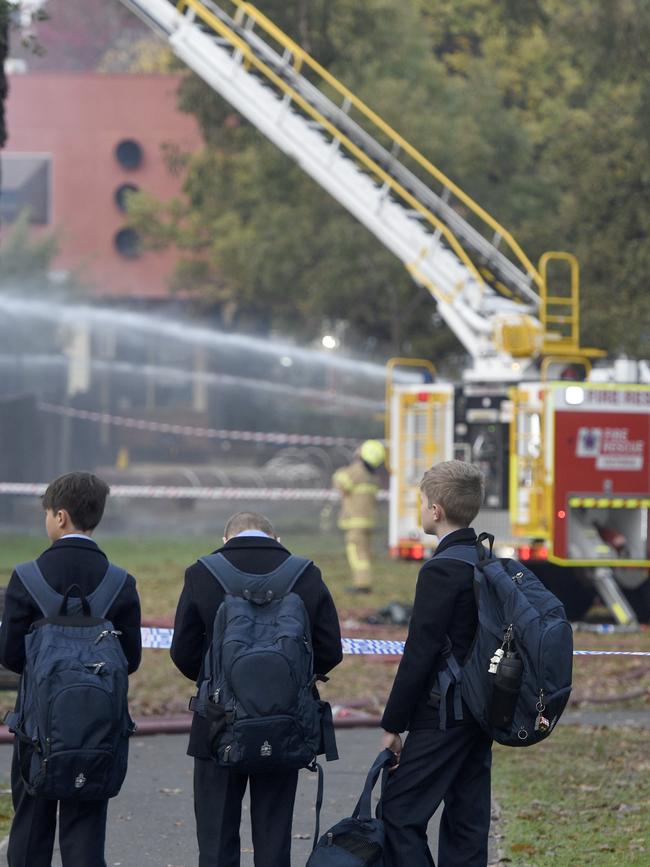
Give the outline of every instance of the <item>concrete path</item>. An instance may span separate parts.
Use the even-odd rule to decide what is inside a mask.
[[[187,739],[186,735],[160,735],[132,740],[129,773],[123,791],[110,803],[107,842],[107,867],[197,867],[198,857],[195,839],[192,800],[192,762],[185,754]],[[352,812],[364,782],[366,769],[379,751],[379,733],[377,729],[350,729],[337,731],[340,761],[326,765],[325,796],[321,820],[322,831]],[[293,831],[293,867],[303,867],[309,854],[314,827],[314,807],[316,788],[316,775],[303,770],[300,776]],[[245,802],[242,826],[242,850],[241,867],[254,867],[247,806]],[[3,744],[0,748],[0,776],[8,780],[12,747]],[[428,830],[433,847],[436,841],[438,823],[435,816]],[[6,867],[5,851],[0,848],[0,865]],[[52,867],[60,867],[60,858],[56,852]]]

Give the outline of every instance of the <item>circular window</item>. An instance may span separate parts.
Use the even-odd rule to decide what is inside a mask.
[[[127,211],[127,201],[128,195],[139,191],[139,188],[136,184],[126,183],[121,185],[115,190],[114,197],[115,202],[119,209],[123,211]]]
[[[117,160],[122,167],[126,169],[135,169],[141,164],[143,156],[143,150],[141,146],[136,140],[130,139],[124,139],[117,144],[115,151],[115,155]]]
[[[141,251],[139,235],[135,229],[131,228],[123,228],[117,232],[114,238],[114,245],[118,253],[125,258],[134,259],[138,257]]]

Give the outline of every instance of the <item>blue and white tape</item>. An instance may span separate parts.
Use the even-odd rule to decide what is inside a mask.
[[[404,648],[405,641],[375,639],[349,638],[342,638],[342,650],[344,655],[402,655]],[[168,649],[171,645],[173,629],[160,627],[142,627],[142,648],[163,649]],[[650,651],[586,650],[574,650],[574,656],[625,656],[650,657]]]

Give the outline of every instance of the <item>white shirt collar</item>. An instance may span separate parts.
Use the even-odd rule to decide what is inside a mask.
[[[245,537],[256,537],[273,538],[266,533],[260,530],[254,530],[252,529],[243,531],[237,534],[234,538]]]

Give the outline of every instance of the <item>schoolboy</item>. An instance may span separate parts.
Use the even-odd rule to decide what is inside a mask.
[[[433,557],[422,566],[418,578],[412,617],[402,659],[382,718],[383,744],[397,755],[400,763],[390,777],[382,803],[387,838],[386,867],[431,867],[434,863],[426,837],[427,824],[443,799],[445,804],[440,827],[437,867],[483,867],[487,864],[490,815],[491,740],[484,735],[465,707],[462,721],[454,720],[453,689],[448,694],[445,731],[441,730],[435,690],[438,671],[445,666],[443,653],[449,640],[456,659],[465,659],[477,627],[477,608],[474,595],[472,566],[445,557],[445,551],[455,545],[475,545],[477,536],[470,526],[480,509],[484,493],[484,476],[475,466],[457,460],[438,463],[425,473],[420,485],[422,526],[425,533],[438,536],[439,544]],[[403,748],[400,733],[409,732]]]
[[[248,783],[250,787],[251,819],[255,867],[290,867],[292,818],[299,771],[292,769],[283,772],[250,774],[238,773],[219,766],[207,750],[207,721],[194,713],[187,754],[194,757],[194,801],[199,851],[199,867],[240,867],[240,829],[242,801]],[[202,563],[196,562],[187,569],[176,614],[171,653],[174,663],[184,675],[198,683],[202,678],[203,661],[211,638],[215,615],[224,597],[221,585]],[[233,515],[227,522],[224,533],[224,546],[218,549],[234,567],[248,574],[265,574],[274,570],[289,556],[289,552],[281,543],[268,519],[258,513],[243,512]],[[293,590],[303,601],[310,621],[315,673],[325,675],[342,660],[339,622],[334,603],[317,567],[313,563],[296,582]]]
[[[100,584],[107,570],[108,560],[91,536],[101,519],[110,487],[102,480],[91,473],[71,472],[58,478],[49,485],[42,498],[47,536],[53,544],[36,559],[45,580],[62,596],[75,583],[87,597]],[[9,837],[7,860],[9,867],[51,867],[58,808],[59,812],[59,840],[63,867],[106,867],[104,853],[108,800],[59,801],[30,796],[23,785],[15,747],[11,775],[12,798],[15,812]],[[32,623],[44,616],[14,571],[7,588],[2,625],[0,629],[0,664],[21,674],[25,663],[25,638]],[[141,656],[140,604],[134,579],[130,574],[106,616],[122,634],[119,638],[131,673],[138,668]]]

